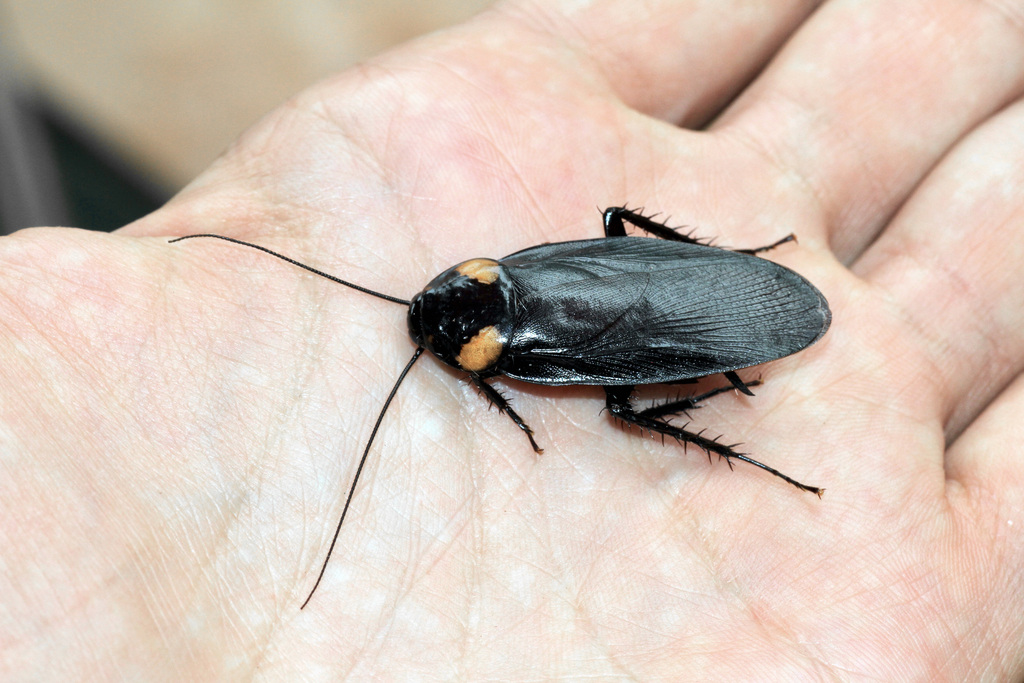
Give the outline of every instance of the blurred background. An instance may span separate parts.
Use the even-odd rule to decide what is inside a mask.
[[[461,21],[483,9],[492,0],[300,0],[296,2],[254,2],[250,0],[0,0],[0,234],[34,225],[67,225],[100,230],[115,229],[157,208],[222,152],[248,125],[298,91],[324,77],[402,41]]]

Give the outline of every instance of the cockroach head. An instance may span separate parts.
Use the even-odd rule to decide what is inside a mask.
[[[479,258],[467,261],[445,271],[432,280],[410,303],[408,314],[408,329],[413,342],[425,348],[449,365],[468,372],[485,375],[496,366],[507,344],[514,321],[513,311],[514,299],[512,283],[504,267],[495,260]]]

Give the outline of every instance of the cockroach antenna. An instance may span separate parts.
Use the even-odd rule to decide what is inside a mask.
[[[384,416],[404,379],[424,350],[422,347],[417,347],[413,355],[400,374],[385,402],[374,426],[358,465],[341,515],[325,558],[315,584],[307,597],[300,607],[302,610],[310,602],[323,577],[339,536],[341,528],[346,516],[362,471],[374,439],[378,431]]]
[[[196,238],[213,238],[252,248],[271,255],[305,270],[337,283],[364,293],[395,303],[408,306],[410,301],[375,291],[329,274],[262,246],[226,236],[209,233],[182,236],[169,240],[168,244]]]
[[[413,355],[401,372],[390,392],[378,416],[356,470],[338,523],[326,556],[315,583],[300,609],[304,609],[310,601],[321,582],[338,539],[340,531],[350,506],[355,490],[375,437],[386,413],[401,384],[415,363],[425,350],[418,345]],[[410,301],[378,292],[347,281],[314,268],[262,246],[222,235],[212,234],[195,234],[171,239],[169,243],[179,242],[183,240],[204,237],[214,238],[255,249],[271,255],[327,279],[359,291],[388,301],[407,306]]]

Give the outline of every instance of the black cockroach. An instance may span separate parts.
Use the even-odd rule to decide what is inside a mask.
[[[399,386],[425,348],[451,367],[467,372],[472,383],[525,433],[536,453],[542,452],[529,426],[485,379],[501,375],[532,383],[551,385],[596,385],[604,388],[608,412],[623,422],[688,443],[727,459],[747,462],[820,497],[823,490],[802,483],[717,441],[668,423],[666,418],[693,409],[703,400],[732,388],[753,395],[734,371],[788,356],[814,344],[830,326],[831,314],[825,297],[803,277],[784,267],[754,255],[791,240],[790,236],[763,248],[735,250],[714,247],[633,210],[615,206],[604,211],[605,238],[545,244],[519,251],[499,260],[483,258],[470,259],[441,273],[410,301],[376,292],[333,276],[258,245],[215,234],[188,235],[171,241],[208,236],[255,248],[338,283],[408,307],[408,329],[417,348],[386,399],[358,465],[337,528],[316,583],[302,606],[306,606],[322,579],[376,433]],[[724,374],[731,386],[637,411],[630,401],[636,384],[687,383],[713,374]],[[661,239],[626,236],[625,221]]]

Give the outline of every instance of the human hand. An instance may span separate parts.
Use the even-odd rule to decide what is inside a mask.
[[[461,680],[579,677],[653,680],[1008,679],[1022,675],[1024,526],[1023,308],[1024,108],[1020,103],[1024,50],[1018,23],[990,3],[828,2],[811,16],[812,2],[608,2],[505,3],[464,26],[417,41],[303,93],[267,117],[165,208],[112,235],[34,229],[0,240],[0,441],[3,451],[3,678],[42,672],[98,678],[201,680],[334,677]],[[366,287],[409,298],[439,271],[467,257],[503,255],[541,242],[601,236],[598,207],[626,203],[666,214],[724,245],[752,248],[794,231],[801,243],[766,255],[802,273],[828,296],[835,317],[829,334],[808,351],[756,370],[765,381],[755,398],[722,395],[693,415],[694,421],[800,481],[828,489],[821,502],[748,465],[709,464],[699,452],[624,432],[603,415],[600,389],[498,382],[547,451],[537,458],[509,419],[495,414],[458,373],[426,358],[409,374],[382,426],[324,581],[306,611],[297,609],[312,586],[372,422],[411,350],[402,308],[334,285],[252,250],[211,240],[168,245],[170,236],[209,231],[255,242]]]

